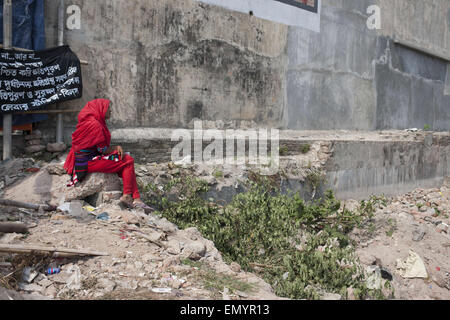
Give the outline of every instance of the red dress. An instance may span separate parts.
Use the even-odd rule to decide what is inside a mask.
[[[134,168],[134,159],[128,155],[123,155],[122,159],[117,159],[117,151],[107,155],[103,154],[110,145],[111,135],[106,125],[105,118],[110,102],[108,99],[97,99],[88,102],[78,115],[78,123],[75,131],[72,135],[72,147],[66,159],[64,168],[72,177],[71,186],[82,181],[87,173],[97,172],[112,173],[117,173],[123,180],[124,194],[130,194],[134,199],[140,198]]]

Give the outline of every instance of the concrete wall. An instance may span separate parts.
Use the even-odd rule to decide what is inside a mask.
[[[379,195],[383,194],[387,196],[402,194],[418,188],[432,188],[441,186],[445,177],[448,177],[450,170],[450,141],[448,135],[440,136],[431,134],[422,141],[377,141],[359,142],[337,141],[333,143],[333,154],[326,165],[327,181],[325,188],[334,190],[338,198],[347,199],[363,199],[375,194]]]
[[[81,58],[89,61],[89,65],[83,68],[85,92],[82,100],[65,104],[79,106],[94,98],[103,97],[111,99],[115,106],[112,116],[112,124],[116,127],[139,126],[170,127],[187,126],[194,117],[209,120],[219,120],[252,121],[274,126],[280,122],[284,96],[284,73],[287,26],[192,0],[169,0],[159,1],[139,0],[131,2],[126,0],[103,0],[97,1],[75,0],[70,2],[79,5],[82,12],[81,30],[66,30],[66,41]],[[55,45],[57,8],[50,5],[51,0],[46,2],[47,31],[49,45]]]
[[[387,1],[355,0],[331,0],[323,2],[320,34],[298,28],[290,28],[288,35],[288,51],[289,62],[286,76],[287,100],[284,125],[291,129],[357,129],[364,130],[387,129],[423,128],[427,125],[436,130],[444,130],[449,129],[450,96],[444,94],[448,61],[428,54],[430,53],[450,60],[450,25],[448,18],[450,11],[450,1],[444,0],[431,1],[391,0]],[[381,30],[369,30],[365,24],[368,18],[367,9],[372,3],[381,7]],[[420,49],[421,51],[410,49],[411,47]]]
[[[191,127],[193,118],[214,121],[219,120],[231,126],[246,125],[300,130],[343,129],[372,130],[385,128],[402,129],[413,127],[422,128],[427,125],[436,130],[450,130],[450,68],[446,57],[450,57],[450,0],[322,0],[320,32],[285,25],[194,0],[133,1],[119,0],[72,0],[65,3],[79,5],[82,11],[81,30],[66,30],[66,41],[81,59],[89,60],[89,65],[83,67],[84,93],[82,100],[64,103],[64,107],[80,108],[89,100],[100,97],[111,99],[114,103],[111,127]],[[57,0],[46,0],[46,27],[48,46],[56,45],[57,27]],[[382,30],[369,30],[365,24],[368,18],[367,7],[373,4],[381,6]],[[75,114],[65,118],[66,124],[75,126]],[[54,118],[42,125],[50,128],[54,124]],[[66,137],[70,137],[71,128],[67,128]],[[411,45],[422,51],[410,50]]]

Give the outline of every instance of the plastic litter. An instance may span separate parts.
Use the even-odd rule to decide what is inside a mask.
[[[49,275],[60,273],[61,269],[59,268],[49,268],[46,270],[46,274]]]
[[[63,212],[69,212],[70,207],[70,203],[68,202],[66,202],[57,207],[57,209]]]
[[[171,293],[172,289],[170,288],[152,288],[152,290],[151,288],[152,292],[159,293]]]
[[[368,276],[366,279],[366,285],[368,289],[381,289],[382,285],[382,280],[381,269],[377,266],[369,266],[366,268],[366,272]]]
[[[103,212],[101,213],[98,215],[97,215],[96,219],[107,221],[110,218],[108,213],[107,212]]]
[[[410,249],[409,255],[405,262],[400,260],[402,259],[397,259],[397,265],[398,273],[404,278],[429,278],[427,273],[426,268],[422,260],[418,254],[411,250]]]
[[[33,281],[38,275],[38,273],[34,268],[30,267],[25,267],[23,270],[22,275],[22,280],[28,283],[34,282]]]
[[[96,208],[88,205],[87,206],[83,206],[82,208],[89,212],[92,212],[96,210]]]
[[[381,277],[384,279],[391,281],[392,281],[393,278],[390,272],[387,270],[383,268],[380,268],[381,273]]]

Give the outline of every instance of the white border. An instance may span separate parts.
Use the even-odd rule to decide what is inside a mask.
[[[315,32],[320,32],[321,0],[318,0],[318,12],[316,13],[279,2],[271,0],[195,0],[209,4],[216,5],[232,10],[245,13],[252,11],[254,16],[264,19],[293,26],[305,28]]]

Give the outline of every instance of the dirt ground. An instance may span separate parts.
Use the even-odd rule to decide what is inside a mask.
[[[276,296],[270,286],[255,274],[243,272],[237,263],[226,264],[212,242],[203,238],[196,228],[181,230],[175,225],[164,219],[151,214],[147,215],[141,211],[122,208],[114,198],[94,208],[92,212],[84,211],[82,216],[75,216],[59,211],[48,212],[4,206],[0,208],[0,221],[21,221],[29,226],[29,234],[0,234],[0,245],[11,244],[32,245],[104,252],[106,256],[67,258],[55,258],[5,254],[0,254],[0,286],[44,299],[273,299],[284,299]],[[377,210],[373,219],[363,228],[354,230],[350,236],[359,243],[356,251],[363,265],[369,269],[375,265],[393,279],[391,283],[394,289],[394,299],[450,299],[450,232],[448,226],[450,222],[450,188],[446,184],[439,189],[417,189],[407,194],[385,199],[385,206]],[[3,197],[14,200],[38,203],[51,202],[61,206],[68,176],[54,171],[55,165],[61,165],[62,158],[51,164],[26,159],[2,171],[9,174],[0,187]],[[400,262],[406,260],[411,251],[415,252],[423,263],[427,273],[425,278],[406,278],[401,275]],[[137,167],[138,178],[163,179],[168,173],[164,171],[168,164],[154,165],[148,164]],[[61,273],[47,275],[44,270],[61,267]],[[347,208],[355,208],[360,202],[349,200],[344,202]],[[99,220],[98,215],[104,212],[108,213],[108,220]],[[229,174],[230,179],[239,175]],[[386,280],[378,279],[380,284]]]

